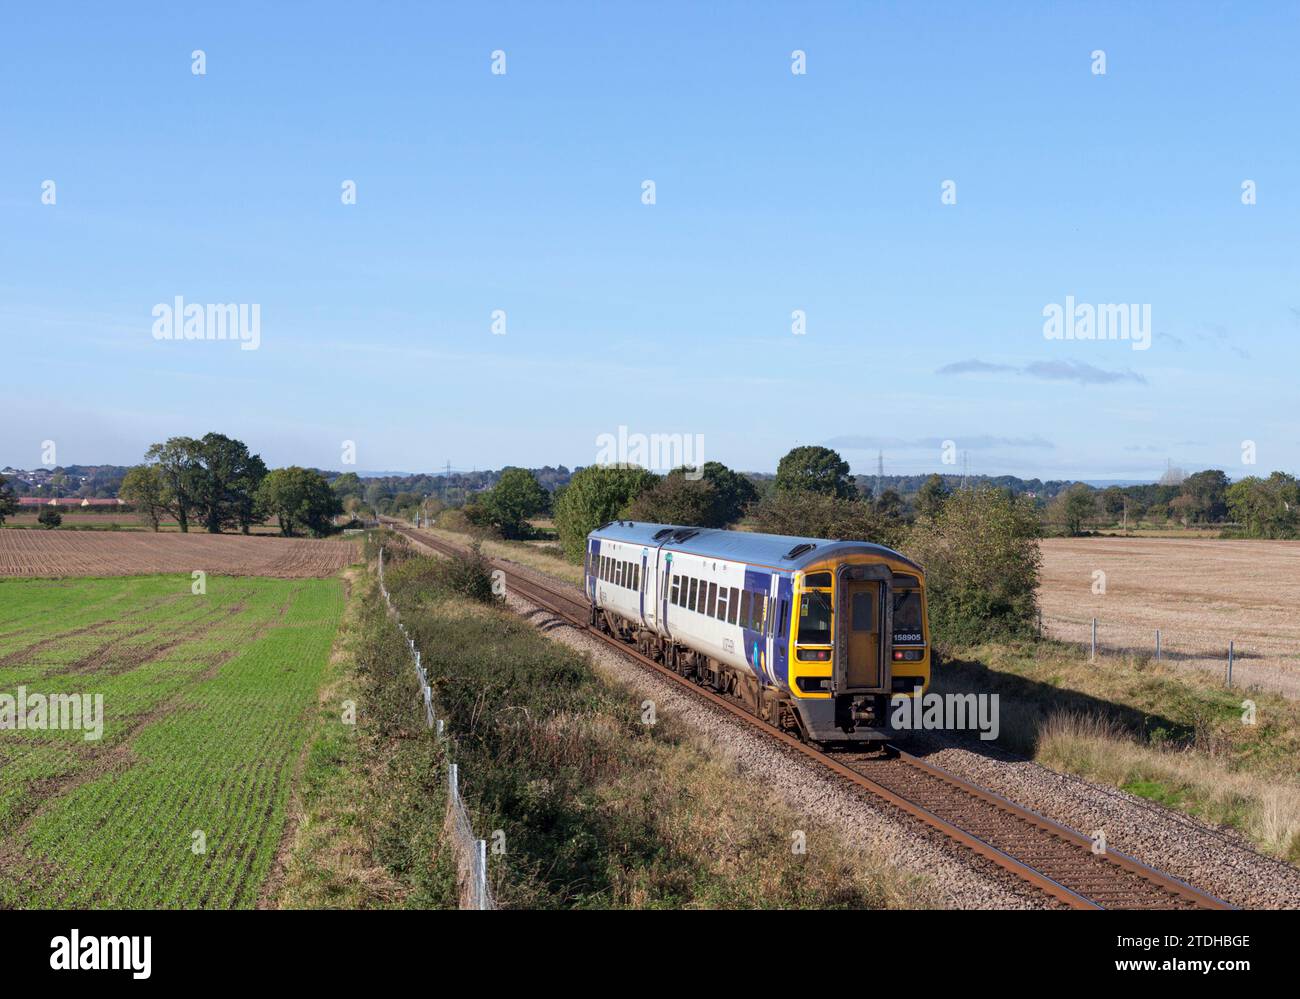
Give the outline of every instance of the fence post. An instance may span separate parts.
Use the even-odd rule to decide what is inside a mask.
[[[1040,640],[1043,634],[1043,624],[1042,619],[1043,617],[1041,607],[1037,613],[1037,635]]]
[[[475,893],[476,907],[481,910],[487,909],[487,879],[486,840],[480,839],[475,842]]]
[[[1097,619],[1094,617],[1091,624],[1091,652],[1090,661],[1095,661],[1097,649]]]
[[[1232,678],[1234,658],[1234,641],[1230,640],[1228,656],[1227,671],[1227,687],[1232,688]]]
[[[448,781],[449,807],[455,807],[458,797],[458,764],[452,763],[448,769]]]
[[[1155,634],[1155,660],[1161,660],[1161,633],[1160,629],[1156,629]]]

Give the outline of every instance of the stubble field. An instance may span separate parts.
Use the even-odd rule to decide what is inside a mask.
[[[1162,656],[1170,662],[1224,673],[1230,640],[1235,643],[1234,683],[1257,685],[1300,697],[1300,542],[1188,539],[1056,538],[1042,541],[1043,566],[1040,596],[1046,635],[1074,642],[1089,642],[1092,617],[1098,618],[1098,640],[1103,649],[1153,653],[1156,628],[1161,630]],[[1104,593],[1094,592],[1102,580],[1095,572],[1104,572]]]

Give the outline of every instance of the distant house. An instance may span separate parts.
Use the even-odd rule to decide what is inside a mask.
[[[41,497],[31,497],[26,496],[18,498],[20,506],[33,507],[42,505],[86,508],[93,507],[115,507],[127,505],[120,499],[90,498],[80,499],[76,497],[53,498],[48,500]]]

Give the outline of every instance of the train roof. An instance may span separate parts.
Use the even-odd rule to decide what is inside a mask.
[[[654,547],[661,545],[671,550],[697,555],[765,565],[797,571],[810,564],[822,561],[829,553],[869,552],[880,557],[899,561],[921,571],[921,567],[911,559],[888,547],[864,541],[831,540],[631,521],[614,521],[590,533],[589,538],[606,539]]]

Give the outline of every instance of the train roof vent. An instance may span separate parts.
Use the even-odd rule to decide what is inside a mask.
[[[804,542],[795,546],[782,556],[783,560],[789,560],[794,559],[814,549],[816,544]]]
[[[696,529],[677,529],[672,535],[674,542],[681,542],[695,536],[700,532]]]
[[[654,533],[652,536],[652,540],[661,540],[671,534],[672,534],[672,528],[662,528]]]

